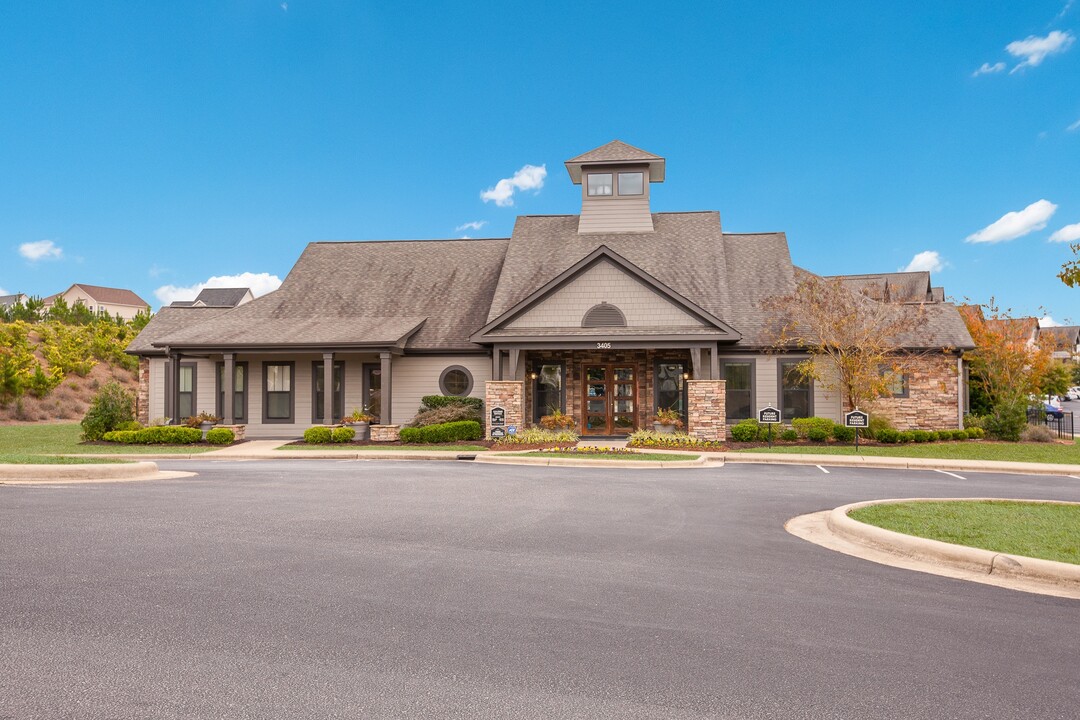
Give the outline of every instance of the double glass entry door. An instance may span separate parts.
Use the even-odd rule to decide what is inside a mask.
[[[636,428],[636,384],[634,367],[614,365],[592,365],[584,367],[584,416],[583,433],[587,435],[622,435],[632,433]]]

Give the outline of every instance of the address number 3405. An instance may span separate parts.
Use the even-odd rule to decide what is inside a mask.
[[[612,342],[596,342],[596,349],[612,349]]]

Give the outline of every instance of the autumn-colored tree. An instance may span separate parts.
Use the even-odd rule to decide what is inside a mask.
[[[963,305],[960,309],[975,346],[974,350],[964,354],[970,368],[970,381],[977,385],[988,400],[991,408],[987,429],[992,434],[1002,439],[1018,440],[1026,422],[1028,396],[1041,393],[1043,382],[1051,366],[1054,344],[1046,339],[1039,341],[1038,322],[1035,318],[1012,318],[1008,310],[999,309],[992,298],[987,305]]]
[[[1070,246],[1077,259],[1069,261],[1063,264],[1061,273],[1057,276],[1069,287],[1075,287],[1080,286],[1080,242]]]
[[[805,378],[814,380],[826,389],[839,391],[848,407],[869,409],[877,399],[888,394],[897,377],[913,370],[923,353],[909,349],[913,335],[924,323],[924,309],[919,305],[905,305],[880,301],[851,291],[838,279],[827,279],[801,271],[797,279],[795,292],[789,295],[771,297],[762,303],[762,308],[769,312],[771,327],[777,338],[772,350],[780,352],[796,348],[809,352],[810,358],[796,366],[795,371]]]

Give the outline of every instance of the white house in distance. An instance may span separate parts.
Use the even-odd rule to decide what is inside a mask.
[[[98,314],[118,315],[125,320],[131,320],[140,312],[148,310],[149,304],[131,290],[76,283],[64,292],[43,298],[45,310],[51,308],[57,299],[62,297],[70,308],[79,301],[92,312]]]
[[[246,303],[192,303],[163,308],[127,349],[140,358],[139,419],[180,418],[203,410],[223,417],[226,424],[246,424],[247,437],[297,436],[310,425],[335,423],[349,409],[365,407],[377,418],[373,439],[393,439],[399,423],[412,421],[424,395],[476,396],[505,411],[505,425],[529,425],[556,409],[570,416],[584,435],[623,436],[649,425],[658,409],[679,412],[694,436],[722,440],[728,427],[771,403],[787,420],[815,415],[840,420],[846,408],[835,388],[805,379],[793,370],[807,355],[797,347],[780,347],[762,302],[794,292],[798,278],[812,274],[793,265],[783,232],[733,233],[722,230],[719,212],[651,212],[652,187],[666,180],[666,159],[616,140],[565,162],[570,182],[581,187],[580,213],[519,217],[510,238],[408,241],[314,242],[307,246],[279,289]],[[921,322],[904,347],[922,357],[917,368],[897,378],[890,395],[875,403],[874,412],[888,417],[900,428],[946,429],[961,426],[965,393],[962,352],[974,346],[959,311],[925,273],[871,273],[839,278],[861,302],[895,304],[897,312],[917,314]]]

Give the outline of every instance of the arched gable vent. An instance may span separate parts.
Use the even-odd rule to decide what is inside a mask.
[[[627,323],[624,315],[620,309],[613,305],[604,302],[590,308],[585,314],[580,325],[584,328],[597,327],[625,327]]]

